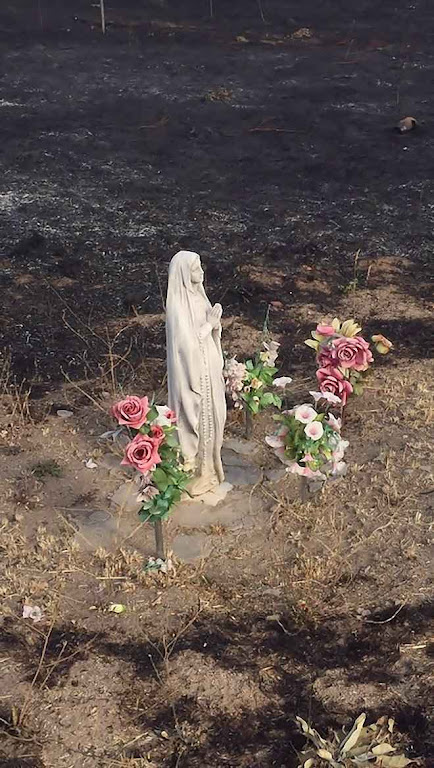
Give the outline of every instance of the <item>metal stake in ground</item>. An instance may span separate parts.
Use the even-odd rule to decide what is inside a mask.
[[[252,438],[253,432],[253,415],[251,411],[247,405],[244,410],[245,416],[245,438],[248,440]]]
[[[307,478],[301,475],[300,480],[300,495],[301,503],[304,504],[308,501],[309,491]]]
[[[161,519],[154,521],[154,528],[156,548],[156,559],[166,560],[166,554],[164,540],[163,527]]]
[[[104,0],[100,0],[101,21],[101,25],[103,34],[105,34],[105,11]]]

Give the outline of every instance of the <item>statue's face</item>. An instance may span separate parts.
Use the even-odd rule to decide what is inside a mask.
[[[194,264],[191,269],[191,280],[193,284],[198,284],[203,282],[204,273],[199,260],[197,260]]]

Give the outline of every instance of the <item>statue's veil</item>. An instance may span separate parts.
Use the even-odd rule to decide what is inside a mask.
[[[196,456],[198,451],[199,433],[200,401],[201,396],[200,381],[201,362],[198,329],[195,325],[193,299],[199,293],[208,308],[212,308],[202,284],[193,286],[191,279],[191,271],[194,264],[201,259],[197,253],[186,251],[179,251],[170,262],[166,310],[167,370],[168,375],[169,407],[175,411],[179,425],[188,427],[179,431],[182,453],[186,459]]]

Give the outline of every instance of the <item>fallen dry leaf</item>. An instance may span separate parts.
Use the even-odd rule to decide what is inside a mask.
[[[399,121],[397,128],[401,133],[404,133],[414,129],[417,127],[417,120],[413,117],[407,116]]]

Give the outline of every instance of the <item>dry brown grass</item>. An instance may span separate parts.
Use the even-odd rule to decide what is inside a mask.
[[[31,430],[36,429],[18,409],[14,435],[18,445],[24,445],[29,465],[11,482],[6,464],[4,499],[12,513],[0,523],[1,596],[3,613],[12,621],[19,621],[23,601],[42,607],[45,621],[35,625],[19,625],[19,631],[26,633],[26,648],[32,648],[28,635],[43,644],[49,631],[73,624],[76,632],[116,631],[116,621],[130,639],[140,632],[152,648],[158,686],[164,691],[179,638],[193,631],[206,600],[207,616],[201,616],[200,623],[235,617],[247,607],[261,615],[269,608],[285,615],[276,626],[285,634],[292,623],[301,628],[307,625],[320,628],[327,616],[357,616],[359,610],[393,601],[385,620],[394,621],[395,612],[424,599],[429,594],[426,573],[428,539],[432,524],[427,512],[434,484],[429,468],[428,430],[432,427],[431,368],[429,362],[411,362],[405,370],[384,367],[375,372],[363,397],[351,403],[344,433],[350,440],[348,477],[329,485],[306,506],[297,499],[298,487],[290,477],[278,484],[267,483],[253,491],[263,499],[263,509],[270,509],[268,525],[237,531],[217,523],[207,530],[214,543],[210,556],[193,564],[177,563],[174,571],[167,575],[143,572],[143,554],[135,549],[132,535],[115,551],[100,549],[92,553],[78,549],[75,525],[46,506],[43,483],[30,472],[35,460],[31,446]],[[38,431],[46,442],[46,455],[59,457],[66,476],[47,479],[57,486],[68,483],[71,462],[82,465],[83,452],[95,456],[95,439],[88,436],[88,420],[82,434],[72,423],[56,433],[56,420]],[[120,748],[119,757],[101,758],[101,765],[129,768],[155,768],[155,753],[135,758]],[[24,725],[32,724],[43,679],[53,668],[56,658],[42,661],[40,677],[33,688]],[[180,753],[187,752],[195,736],[183,722],[177,735]],[[118,618],[106,611],[111,600],[127,604],[127,612]],[[281,598],[260,599],[260,589],[265,585],[276,589]],[[107,398],[87,409],[90,416],[107,410]],[[256,423],[256,438],[269,429],[266,415]],[[96,497],[91,496],[91,505],[106,495],[108,489],[95,487]],[[265,467],[269,459],[266,449],[257,452],[258,459]],[[261,669],[262,678],[272,687],[274,677]],[[366,589],[366,578],[375,580],[375,592]],[[175,708],[172,719],[177,722],[176,701],[167,700]],[[33,671],[37,671],[40,658],[35,655]],[[13,706],[21,707],[19,696]],[[48,522],[35,524],[45,516]]]
[[[5,424],[12,424],[19,427],[33,421],[30,410],[30,401],[31,387],[25,380],[18,384],[11,371],[11,356],[7,354],[0,357],[0,403],[2,410],[2,422]]]
[[[39,604],[49,616],[56,603],[65,581],[63,571],[71,567],[78,554],[78,548],[69,530],[65,529],[54,535],[49,533],[46,526],[40,525],[30,542],[23,532],[21,521],[11,522],[3,520],[0,530],[0,555],[2,567],[2,579],[0,585],[0,595],[3,599],[2,609],[5,614],[15,613],[9,606],[9,601],[25,600],[32,604]]]

